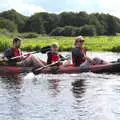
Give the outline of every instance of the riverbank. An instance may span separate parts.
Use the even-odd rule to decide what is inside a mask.
[[[22,49],[26,51],[33,51],[38,50],[42,47],[49,45],[51,45],[51,44],[56,42],[59,43],[60,47],[60,51],[71,51],[71,49],[73,46],[74,41],[75,37],[65,37],[61,36],[53,37],[45,36],[41,36],[37,38],[25,39],[23,39],[22,44]],[[116,52],[120,52],[120,36],[96,36],[94,37],[85,37],[86,41],[85,42],[85,46],[87,50],[92,51],[107,51]],[[11,45],[12,41],[13,38],[12,38],[5,36],[0,36],[0,49],[1,53],[3,51]]]

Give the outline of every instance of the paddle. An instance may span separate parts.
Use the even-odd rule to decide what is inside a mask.
[[[45,47],[44,47],[37,51],[33,52],[31,52],[31,54],[40,53],[38,52],[45,53],[51,50],[51,46],[47,46]],[[13,60],[17,58],[21,58],[21,57],[29,55],[27,54],[29,53],[25,54],[24,54],[20,56],[13,57],[7,60],[8,59],[3,60],[5,59],[1,60],[0,61],[0,62],[5,61]]]
[[[37,69],[35,68],[31,71],[36,75],[40,73],[40,71],[41,71],[46,68],[54,66],[59,66],[59,64],[62,60],[63,61],[70,59],[70,56],[66,56],[68,57],[64,57],[60,59],[60,60],[53,63],[47,65],[43,67],[37,68]]]

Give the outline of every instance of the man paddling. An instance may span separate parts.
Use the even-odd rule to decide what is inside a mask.
[[[45,62],[37,58],[31,54],[26,55],[28,56],[24,56],[23,57],[22,52],[20,48],[21,44],[21,39],[17,37],[13,39],[13,43],[12,47],[7,49],[4,53],[4,58],[7,58],[8,60],[8,64],[11,65],[17,65],[26,66],[39,67],[43,67],[47,64]],[[17,57],[15,59],[11,59],[14,57]],[[21,56],[17,58],[18,57],[15,56]]]

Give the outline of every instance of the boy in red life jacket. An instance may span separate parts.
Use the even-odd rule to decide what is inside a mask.
[[[89,57],[86,55],[86,51],[84,47],[83,47],[85,39],[81,36],[77,36],[79,37],[76,37],[74,44],[75,46],[72,50],[72,61],[74,66],[80,66],[81,68],[85,68],[90,66],[88,65],[104,64],[108,63],[104,61],[99,58],[93,58],[93,59]]]
[[[59,47],[59,45],[55,43],[53,45],[52,43],[51,49],[52,50],[47,53],[47,64],[50,64],[58,61],[63,58],[65,58],[60,54],[58,53]]]
[[[8,63],[10,65],[17,65],[28,66],[43,67],[45,64],[45,62],[35,57],[31,54],[28,54],[25,58],[23,55],[22,57],[22,52],[20,48],[21,44],[21,39],[17,37],[18,38],[14,38],[13,41],[13,46],[12,47],[7,49],[4,54],[4,58],[5,57],[9,60]],[[16,57],[17,56],[21,56],[21,57],[15,59],[11,59],[12,57]]]

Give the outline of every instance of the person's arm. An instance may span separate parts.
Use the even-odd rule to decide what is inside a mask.
[[[89,61],[92,62],[93,60],[93,59],[85,55],[84,54],[84,58]]]

